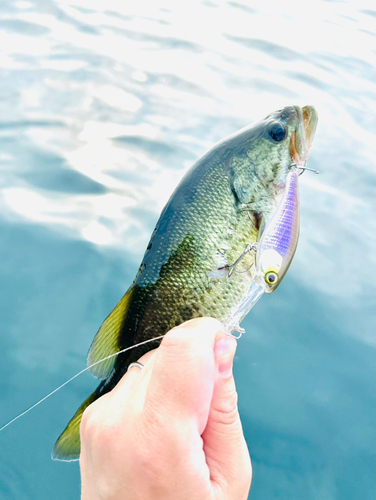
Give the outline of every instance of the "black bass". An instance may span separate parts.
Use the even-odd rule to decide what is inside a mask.
[[[183,178],[163,210],[154,230],[134,282],[124,296],[103,323],[92,343],[88,357],[89,365],[130,346],[164,334],[173,327],[195,317],[211,316],[223,322],[241,302],[255,279],[255,253],[243,251],[258,240],[258,234],[272,217],[283,194],[288,174],[295,164],[305,165],[316,127],[317,115],[313,107],[289,106],[268,116],[256,124],[246,128],[221,141],[195,163]],[[70,460],[78,458],[80,451],[79,427],[83,412],[90,404],[115,386],[126,372],[128,366],[149,350],[159,346],[156,341],[120,354],[91,368],[92,374],[102,380],[97,388],[80,407],[55,444],[53,459]],[[233,271],[241,255],[242,270]]]

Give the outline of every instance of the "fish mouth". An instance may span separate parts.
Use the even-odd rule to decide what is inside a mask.
[[[310,149],[313,141],[318,120],[317,112],[313,106],[305,106],[301,108],[298,106],[294,106],[297,117],[297,125],[295,130],[291,135],[290,148],[290,152],[292,159],[298,166],[306,163],[308,159]]]

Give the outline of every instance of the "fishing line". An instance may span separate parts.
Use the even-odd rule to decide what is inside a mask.
[[[11,420],[6,424],[0,428],[0,432],[24,415],[26,414],[57,392],[83,373],[89,370],[93,367],[109,359],[127,351],[132,349],[143,345],[156,340],[163,339],[164,335],[159,336],[139,343],[121,350],[106,357],[94,363],[82,370],[51,392],[36,403],[20,414]]]
[[[312,172],[316,174],[319,174],[320,172],[314,169],[306,167],[296,167],[303,171],[307,170]],[[300,175],[304,172],[300,172],[302,173],[298,175]]]

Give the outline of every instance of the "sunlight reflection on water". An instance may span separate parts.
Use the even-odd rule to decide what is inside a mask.
[[[287,104],[314,104],[320,119],[309,166],[320,171],[320,177],[305,173],[301,178],[301,241],[290,272],[278,293],[259,303],[245,323],[248,333],[237,355],[237,377],[246,436],[252,445],[255,470],[253,498],[328,499],[372,498],[372,425],[373,397],[368,378],[373,372],[374,281],[364,279],[374,263],[375,222],[370,215],[374,206],[375,14],[370,1],[348,2],[269,2],[253,5],[244,0],[132,2],[88,0],[22,1],[4,3],[0,25],[0,227],[3,241],[0,270],[3,279],[1,301],[4,334],[1,338],[4,418],[11,417],[30,403],[83,367],[85,353],[99,324],[131,282],[159,214],[179,180],[195,159],[223,137]],[[48,463],[51,444],[74,409],[95,383],[88,377],[24,422],[36,431],[17,443],[17,430],[0,436],[12,470],[23,467],[30,498],[78,498],[78,473]],[[12,474],[3,485],[0,481],[0,498],[21,498]],[[35,467],[28,457],[34,453],[46,480],[35,481]],[[278,318],[270,324],[264,318]]]

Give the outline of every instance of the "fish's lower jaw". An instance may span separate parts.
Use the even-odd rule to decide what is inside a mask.
[[[313,106],[305,106],[302,108],[303,118],[303,122],[305,133],[306,144],[307,152],[307,156],[312,145],[317,125],[318,121],[318,116],[316,111]]]

